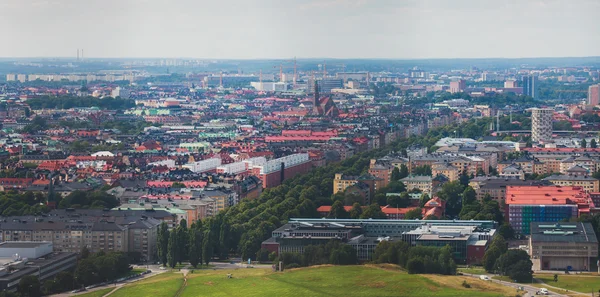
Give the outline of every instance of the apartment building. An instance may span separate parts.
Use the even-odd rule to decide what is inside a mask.
[[[580,187],[589,192],[596,192],[600,191],[599,184],[600,186],[600,181],[597,179],[590,176],[585,175],[552,175],[544,179],[544,180],[558,186],[571,187]]]

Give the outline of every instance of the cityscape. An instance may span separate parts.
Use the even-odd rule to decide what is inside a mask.
[[[600,2],[583,0],[571,1],[506,2],[506,7],[472,1],[418,3],[414,1],[233,1],[229,4],[124,0],[120,2],[53,0],[30,3],[8,0],[0,6],[0,20],[7,44],[0,54],[0,297],[69,296],[517,296],[600,296],[600,28],[581,17],[592,18]],[[539,33],[536,40],[519,35],[509,42],[487,39],[514,29]],[[39,31],[15,23],[26,11]],[[538,24],[560,16],[563,22],[540,29]],[[487,31],[472,22],[487,18]],[[103,20],[106,7],[120,11]],[[394,25],[413,32],[395,32]],[[104,24],[105,33],[91,24]],[[524,9],[511,15],[516,4]],[[260,18],[272,13],[270,23]]]

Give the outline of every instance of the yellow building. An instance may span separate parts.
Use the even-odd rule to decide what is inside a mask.
[[[553,175],[543,179],[550,182],[555,185],[560,186],[570,186],[581,187],[585,190],[589,192],[596,192],[600,191],[599,187],[600,183],[598,179],[589,176],[575,175]]]
[[[434,176],[443,175],[447,177],[451,182],[459,179],[459,172],[458,168],[454,167],[453,165],[442,162],[438,162],[440,163],[434,163],[432,166],[432,175]]]

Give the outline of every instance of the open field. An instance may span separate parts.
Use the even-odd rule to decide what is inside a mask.
[[[487,274],[485,270],[481,267],[472,267],[468,268],[464,267],[460,267],[456,270],[459,272],[460,272],[479,275],[486,274]]]
[[[598,295],[600,288],[600,277],[596,276],[588,275],[566,275],[558,274],[558,281],[554,283],[554,278],[552,274],[537,274],[533,277],[551,286],[562,288],[566,290],[572,290],[580,292],[585,293],[591,294],[593,292]]]
[[[183,283],[183,277],[181,273],[164,273],[159,275],[127,285],[119,289],[109,296],[114,297],[143,297],[147,296],[156,297],[169,297],[174,296]]]
[[[187,275],[187,283],[179,295],[183,297],[208,296],[449,296],[514,296],[515,290],[495,284],[463,276],[410,275],[392,266],[321,266],[289,270],[283,273],[274,273],[267,269],[200,270]],[[166,273],[123,287],[111,295],[116,297],[123,296],[151,296],[155,297],[168,296],[175,296],[184,283],[182,274],[176,273]],[[464,288],[461,284],[466,280],[472,288]],[[230,279],[226,278],[229,273],[234,277]]]
[[[198,270],[188,274],[185,282],[183,274],[176,272],[168,272],[124,286],[113,293],[111,297],[129,297],[146,296],[159,297],[234,296],[417,296],[434,296],[443,297],[466,296],[513,296],[517,293],[515,289],[466,276],[410,275],[391,265],[365,265],[361,266],[322,266],[287,270],[283,273],[275,273],[268,269],[253,269],[249,268],[208,270]],[[107,293],[107,289],[78,296],[97,297]],[[466,288],[461,285],[465,281],[472,287]],[[228,279],[226,274],[232,274],[232,278]]]
[[[583,296],[572,292],[574,291],[584,293],[590,296],[592,291],[597,295],[600,291],[600,276],[590,274],[578,275],[570,275],[558,274],[558,282],[554,282],[554,274],[543,274],[534,274],[534,278],[542,283],[538,282],[532,283],[527,282],[526,284],[541,288],[547,288],[557,293],[572,296]],[[494,276],[493,279],[506,281],[509,282],[513,282],[508,276]],[[564,288],[562,290],[551,288],[551,287]]]

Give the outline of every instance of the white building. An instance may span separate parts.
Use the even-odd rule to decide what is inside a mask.
[[[553,109],[545,108],[531,108],[532,114],[532,142],[538,142],[552,139],[552,123]]]
[[[200,161],[186,164],[181,167],[185,168],[189,168],[192,172],[199,173],[208,171],[216,169],[217,167],[221,165],[221,159],[219,158],[211,158],[204,160]]]
[[[176,167],[175,160],[169,159],[165,159],[167,160],[163,160],[155,162],[150,163],[147,165],[156,166],[167,166],[167,168],[174,168]]]

